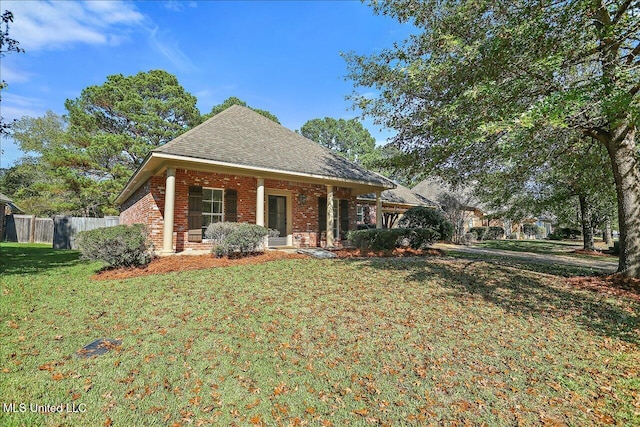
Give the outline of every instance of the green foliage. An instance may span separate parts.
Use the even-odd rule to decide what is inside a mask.
[[[638,45],[640,17],[635,1],[616,1],[542,2],[523,0],[506,2],[465,0],[457,2],[388,0],[370,3],[376,12],[414,25],[414,35],[370,56],[346,54],[350,76],[357,89],[351,98],[355,106],[380,124],[397,132],[392,143],[403,151],[396,159],[396,167],[416,176],[436,174],[453,181],[484,180],[484,188],[494,188],[487,181],[505,183],[496,187],[496,206],[518,206],[509,194],[512,188],[540,188],[536,179],[540,170],[554,170],[563,177],[560,187],[564,187],[584,172],[588,175],[605,165],[616,175],[615,180],[585,179],[586,190],[597,188],[603,181],[616,190],[622,240],[621,272],[635,277],[640,276],[640,224],[636,219],[640,203],[640,171],[635,132],[640,121],[640,83]],[[589,155],[589,148],[602,145],[607,157]],[[552,163],[563,157],[572,161],[557,168]],[[581,182],[576,182],[575,191],[585,192]],[[610,202],[614,198],[606,194],[601,197]]]
[[[364,253],[371,251],[376,252],[383,252],[389,255],[395,248],[405,244],[414,249],[423,249],[431,244],[440,238],[440,233],[430,228],[398,228],[396,229],[365,229],[348,232],[348,243],[359,249]]]
[[[554,231],[553,235],[558,237],[561,239],[575,239],[582,235],[582,233],[580,229],[568,227],[557,227]],[[551,238],[551,235],[548,237]]]
[[[424,249],[428,247],[441,238],[442,235],[437,231],[433,229],[429,228],[412,228],[408,229],[404,229],[405,233],[403,237],[407,239],[409,246],[413,249]]]
[[[233,222],[219,222],[215,223],[211,223],[205,231],[205,238],[213,241],[213,245],[217,245],[225,241],[226,238],[232,233],[238,229],[239,223]]]
[[[440,211],[440,210],[427,207],[412,207],[405,212],[399,224],[402,228],[419,228],[430,229],[438,233],[441,239],[447,241],[451,241],[453,234],[453,226],[450,221],[446,218],[444,212]]]
[[[77,99],[65,101],[65,106],[68,112],[67,146],[55,153],[55,166],[65,183],[65,188],[83,193],[86,205],[92,206],[98,214],[116,213],[114,200],[136,168],[140,165],[149,151],[166,143],[200,122],[200,116],[196,106],[196,98],[185,91],[174,76],[162,70],[153,70],[146,73],[142,72],[132,76],[110,75],[103,85],[86,87]]]
[[[11,196],[18,205],[30,213],[41,216],[60,214],[84,216],[98,216],[101,211],[100,205],[96,204],[94,197],[96,186],[90,179],[81,179],[63,164],[67,154],[75,148],[68,142],[66,132],[67,123],[65,118],[47,110],[44,116],[35,118],[24,116],[12,125],[13,137],[20,149],[29,155],[23,157],[0,178],[0,187],[4,193]],[[110,186],[112,182],[102,182],[100,188]]]
[[[135,224],[133,225],[121,225],[80,232],[76,239],[76,243],[82,255],[82,259],[91,260],[99,260],[105,262],[110,267],[119,267],[142,266],[148,264],[151,260],[153,256],[151,252],[151,245],[147,235],[146,229],[143,224]]]
[[[485,240],[489,232],[489,227],[481,226],[483,227],[473,227],[469,229],[469,232],[474,234],[475,236],[475,240],[481,241]]]
[[[492,226],[492,227],[483,226],[481,227],[474,227],[469,229],[469,232],[475,234],[475,240],[483,241],[484,240],[494,240],[503,238],[505,234],[505,231],[503,227]]]
[[[248,106],[246,102],[243,101],[236,97],[228,97],[222,104],[216,105],[211,109],[210,113],[203,116],[202,119],[203,121],[208,119],[234,105],[239,105],[250,109],[275,122],[280,123],[277,117],[268,111],[255,108]]]
[[[214,241],[213,252],[217,257],[228,256],[246,256],[255,253],[264,251],[264,238],[269,235],[269,230],[265,227],[253,224],[224,222],[211,224],[205,232],[205,237]]]
[[[303,125],[299,131],[301,135],[318,143],[323,146],[332,150],[353,162],[358,161],[363,167],[375,169],[377,161],[381,159],[382,155],[375,145],[375,140],[368,130],[364,128],[361,122],[356,119],[349,120],[326,117],[323,119],[316,118],[308,121]]]
[[[364,253],[371,251],[378,252],[383,252],[389,254],[399,245],[399,241],[405,234],[405,229],[367,229],[365,230],[360,230],[350,231],[348,234],[348,243],[359,249]]]

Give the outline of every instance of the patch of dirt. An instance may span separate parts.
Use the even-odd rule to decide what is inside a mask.
[[[626,297],[640,302],[640,279],[636,279],[624,277],[618,274],[612,274],[614,275],[602,276],[578,277],[567,278],[567,281],[570,285],[581,289],[585,289],[602,294],[620,296]]]
[[[371,257],[399,257],[422,256],[444,256],[444,252],[439,249],[434,249],[416,250],[408,248],[396,248],[390,255],[383,252],[376,252],[362,253],[359,249],[353,248],[346,248],[336,251],[332,251],[340,258],[348,258]]]
[[[226,267],[240,265],[258,264],[283,259],[307,258],[306,255],[287,253],[280,251],[269,251],[264,253],[241,258],[217,258],[211,254],[201,255],[179,255],[155,258],[151,263],[144,267],[138,268],[132,267],[107,270],[102,271],[91,277],[95,280],[103,280],[124,279],[136,277],[180,271],[197,270],[218,267]]]

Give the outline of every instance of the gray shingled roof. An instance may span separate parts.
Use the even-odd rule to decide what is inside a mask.
[[[280,125],[245,107],[234,105],[152,152],[221,162],[245,166],[251,168],[264,168],[278,171],[309,174],[318,176],[364,182],[368,184],[390,187],[393,183],[382,176],[366,170],[310,140]]]
[[[439,206],[439,204],[420,195],[414,192],[408,188],[396,183],[397,187],[393,189],[386,190],[381,193],[381,198],[383,202],[403,205],[424,206]],[[375,201],[376,197],[374,193],[358,196],[358,199],[363,200],[371,200]]]
[[[469,185],[456,190],[448,184],[437,178],[429,178],[422,181],[412,188],[413,192],[423,197],[433,200],[439,200],[443,193],[448,193],[454,196],[460,204],[470,209],[478,209],[484,211],[486,210],[484,206],[473,193],[473,186]]]

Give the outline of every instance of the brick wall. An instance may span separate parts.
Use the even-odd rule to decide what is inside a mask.
[[[211,188],[228,189],[232,188],[237,190],[238,222],[255,223],[257,188],[257,178],[251,177],[176,169],[176,191],[174,221],[174,249],[179,252],[189,249],[198,250],[211,248],[211,243],[188,242],[188,196],[189,186],[198,186]],[[292,207],[292,230],[294,246],[321,246],[321,233],[319,229],[318,208],[318,198],[326,196],[326,186],[322,185],[300,183],[291,181],[265,179],[265,194],[271,190],[290,191]],[[157,251],[162,247],[165,186],[165,176],[153,177],[140,187],[121,207],[121,223],[125,224],[142,223],[146,225]],[[349,230],[356,230],[356,205],[350,189],[334,186],[334,198],[349,200]]]

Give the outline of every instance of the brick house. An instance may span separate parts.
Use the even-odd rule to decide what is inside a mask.
[[[382,206],[382,224],[384,228],[392,228],[397,227],[398,222],[409,208],[422,206],[437,209],[441,209],[439,204],[420,195],[414,192],[408,188],[396,183],[396,188],[383,191],[381,194]],[[376,193],[369,193],[357,197],[357,226],[365,226],[371,224],[376,224],[378,210],[376,206]]]
[[[224,221],[254,223],[279,231],[279,237],[269,238],[269,247],[337,246],[344,242],[346,231],[356,229],[356,199],[359,194],[376,193],[376,203],[381,206],[381,193],[396,186],[392,181],[366,170],[321,146],[247,108],[235,105],[231,107],[148,154],[116,199],[120,209],[121,224],[141,223],[146,225],[155,247],[162,254],[210,248],[212,244],[204,239],[204,231],[210,223]],[[382,227],[381,217],[376,226]]]

